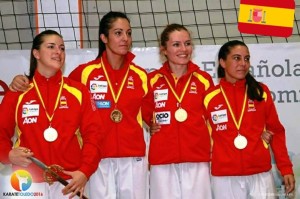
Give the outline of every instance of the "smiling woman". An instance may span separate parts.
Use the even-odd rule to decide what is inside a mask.
[[[98,55],[95,60],[80,65],[70,73],[69,77],[83,83],[89,88],[95,102],[98,110],[105,122],[107,129],[107,136],[103,143],[102,154],[102,159],[96,172],[91,176],[90,183],[90,194],[91,198],[101,198],[106,199],[110,198],[131,199],[148,199],[148,187],[147,180],[148,170],[147,160],[145,156],[146,147],[143,135],[142,122],[142,113],[141,109],[144,97],[147,92],[147,74],[145,70],[132,62],[135,57],[130,51],[132,44],[132,39],[131,35],[132,31],[129,18],[124,13],[111,11],[104,15],[100,22],[99,29],[99,47]]]
[[[69,74],[69,78],[82,83],[90,90],[97,109],[101,116],[100,120],[104,119],[107,135],[105,139],[102,143],[102,159],[98,169],[91,177],[90,181],[93,186],[90,186],[90,194],[92,198],[111,198],[112,195],[127,199],[134,198],[144,199],[148,197],[148,170],[147,161],[145,157],[146,153],[146,144],[143,136],[142,119],[143,115],[142,108],[144,98],[148,91],[148,84],[147,71],[134,63],[133,62],[135,55],[130,52],[132,42],[130,20],[124,13],[111,11],[104,15],[100,22],[99,29],[99,47],[96,59],[80,65]],[[28,79],[24,77],[18,77],[13,82],[11,87],[22,91],[26,88]],[[124,176],[132,178],[133,182],[122,181],[122,183],[115,181]],[[59,63],[59,56],[51,56],[51,63],[53,60]],[[110,165],[119,165],[112,169]],[[99,190],[99,186],[105,188]],[[106,173],[107,169],[112,172]],[[104,175],[105,180],[102,179]],[[118,186],[113,185],[118,184]]]
[[[214,198],[219,199],[224,199],[239,198],[243,199],[250,198],[266,198],[266,196],[276,196],[277,194],[271,168],[271,159],[269,147],[271,147],[275,157],[277,166],[282,175],[286,194],[292,193],[295,187],[295,181],[293,171],[293,166],[289,158],[285,140],[285,129],[279,119],[269,88],[264,84],[257,81],[249,72],[250,64],[250,53],[248,47],[244,42],[237,40],[227,42],[221,46],[218,55],[219,64],[218,69],[218,77],[221,78],[219,84],[212,88],[205,94],[204,101],[206,116],[209,122],[213,143],[211,164],[212,182],[212,187]],[[266,130],[271,131],[273,135],[270,145],[266,145],[262,139],[262,133]]]
[[[151,138],[149,152],[149,161],[151,165],[150,176],[150,199],[164,198],[181,199],[200,198],[204,198],[208,199],[212,198],[211,192],[209,171],[210,151],[210,139],[208,130],[203,115],[202,100],[202,96],[206,90],[213,85],[212,78],[208,73],[201,70],[198,65],[191,61],[193,50],[193,42],[189,30],[181,24],[170,24],[165,27],[161,34],[160,41],[160,51],[166,60],[163,64],[160,69],[154,71],[149,74],[150,87],[146,100],[147,105],[145,109],[146,115],[151,117],[146,121],[151,127]],[[153,129],[159,129],[154,132]]]
[[[63,66],[65,62],[65,48],[63,38],[56,32],[51,30],[47,30],[36,36],[34,40],[31,52],[30,63],[30,73],[28,77],[30,81],[33,77],[35,72],[38,71],[42,75],[47,78],[54,76]]]
[[[32,176],[34,182],[32,186],[42,192],[45,199],[64,198],[71,198],[78,194],[82,193],[88,179],[96,169],[100,159],[99,154],[99,145],[102,141],[103,133],[95,106],[90,99],[90,95],[85,86],[68,78],[62,76],[61,69],[65,62],[65,51],[64,42],[61,35],[52,30],[46,30],[37,35],[34,39],[32,45],[30,61],[30,68],[28,76],[29,88],[24,92],[16,92],[8,91],[4,97],[0,109],[0,162],[7,164],[12,164],[14,170],[23,169],[29,172]],[[30,160],[32,156],[36,157],[48,165],[60,165],[65,170],[60,174],[64,180],[67,180],[69,184],[65,187],[56,181],[51,187],[47,184],[41,169]],[[12,142],[12,138],[15,133],[16,128],[16,141]],[[66,129],[65,124],[68,124]],[[72,117],[65,117],[68,115]]]

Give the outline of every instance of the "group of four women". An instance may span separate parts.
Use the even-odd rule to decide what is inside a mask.
[[[145,70],[133,62],[134,56],[130,51],[132,40],[130,22],[126,15],[120,12],[109,12],[101,19],[99,29],[99,54],[95,60],[81,65],[74,69],[67,78],[62,76],[61,70],[65,60],[65,52],[63,38],[56,31],[46,30],[35,37],[31,51],[30,74],[26,77],[18,76],[10,87],[18,92],[9,91],[4,97],[0,112],[0,162],[10,163],[19,168],[24,167],[36,175],[35,182],[46,190],[48,198],[69,198],[86,191],[91,199],[148,199],[172,199],[209,198],[274,198],[276,192],[271,171],[270,145],[274,154],[278,168],[282,174],[287,193],[292,193],[295,185],[292,166],[287,153],[284,128],[281,124],[267,86],[256,81],[249,72],[250,62],[250,54],[247,46],[241,41],[229,41],[221,47],[218,56],[219,61],[218,74],[221,79],[218,85],[214,86],[211,76],[192,62],[193,46],[190,33],[184,26],[177,24],[167,25],[160,36],[160,52],[166,59],[161,68],[148,74]],[[33,155],[48,165],[57,164],[65,168],[61,175],[70,183],[64,187],[57,182],[50,186],[42,180],[42,173],[30,159]],[[143,135],[143,121],[150,126],[151,136],[148,159],[146,155],[146,146]],[[262,134],[267,130],[273,133],[269,146],[262,138]],[[17,142],[11,142],[16,126]],[[150,165],[150,180],[148,174],[148,160]]]

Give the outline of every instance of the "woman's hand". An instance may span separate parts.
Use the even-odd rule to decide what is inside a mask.
[[[70,183],[66,186],[64,188],[62,191],[63,194],[66,195],[71,193],[70,197],[68,198],[73,198],[79,191],[81,196],[81,198],[84,192],[84,188],[86,184],[88,179],[87,178],[83,172],[77,170],[77,171],[72,172],[70,171],[63,171],[63,173],[72,177],[72,179]]]
[[[267,130],[263,132],[261,136],[264,141],[268,144],[272,141],[272,138],[274,134],[272,131]]]
[[[157,123],[151,123],[150,130],[150,134],[151,136],[160,131],[161,125],[160,125]]]
[[[285,187],[285,191],[286,195],[287,195],[294,191],[295,187],[295,182],[294,175],[290,174],[286,175],[284,175],[283,178]]]
[[[27,77],[23,75],[19,75],[15,76],[13,80],[9,86],[9,89],[14,92],[19,91],[23,92],[27,90],[30,86],[29,85],[29,81]]]
[[[31,157],[33,156],[33,152],[30,151],[30,149],[23,147],[19,147],[12,149],[9,153],[9,159],[12,164],[24,167],[29,167],[27,166],[33,162],[27,157]]]

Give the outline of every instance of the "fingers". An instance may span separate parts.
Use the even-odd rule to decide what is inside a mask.
[[[27,157],[33,156],[33,154],[30,149],[23,147],[19,147],[17,148],[13,148],[9,153],[9,159],[12,164],[18,165],[24,167],[29,167],[27,166],[33,162]]]
[[[79,196],[82,191],[83,191],[87,181],[87,176],[86,178],[85,174],[80,171],[76,171],[72,172],[68,171],[63,171],[66,175],[70,175],[72,178],[71,182],[62,190],[62,193],[65,195],[70,194],[69,198],[75,197],[73,196],[77,195]],[[85,198],[84,195],[83,198]]]
[[[154,124],[151,124],[150,130],[150,134],[151,136],[158,132],[159,130],[160,132],[161,127],[162,126],[157,123],[152,123]]]
[[[272,138],[274,134],[272,131],[267,131],[269,130],[265,131],[264,131],[261,136],[264,141],[268,144],[272,141]]]
[[[285,191],[287,195],[291,193],[291,191],[292,193],[294,189],[293,185],[287,185],[289,186],[285,186]]]
[[[70,194],[69,197],[70,198],[72,198],[76,196],[76,195],[80,196],[81,199],[83,196],[84,191],[84,187],[83,187],[79,185],[75,185],[77,184],[72,182],[70,183],[66,186],[64,188],[62,191],[63,194],[66,195]]]
[[[27,158],[33,156],[33,153],[30,149],[22,147],[17,148],[22,151],[20,152],[24,153],[22,155]]]
[[[79,198],[83,198],[84,188],[77,187],[70,195],[69,198],[72,198],[76,196],[77,195],[81,197]]]
[[[9,89],[14,92],[21,91],[22,91],[22,85],[20,85],[16,83],[13,83],[9,85]]]
[[[11,85],[10,83],[9,88],[9,90],[15,92],[17,92],[16,88],[15,90],[12,83]]]
[[[23,147],[18,147],[18,149],[25,153],[30,153],[32,151],[30,149]]]
[[[16,76],[15,76],[12,82],[9,86],[9,88],[10,90],[15,92],[18,91],[26,91],[29,87],[29,81],[27,77],[22,75],[18,75]]]
[[[33,155],[33,154],[30,149],[22,147],[22,148],[18,150],[21,150],[22,154],[22,158],[23,157],[25,158],[22,163],[23,168],[24,167],[28,167],[32,162],[29,158],[28,160],[28,157],[32,157]]]
[[[83,198],[84,188],[82,188],[80,192],[80,199],[82,199]]]
[[[288,194],[294,191],[295,187],[295,180],[293,175],[288,175],[284,176],[285,191],[287,195]]]
[[[62,193],[65,195],[66,195],[72,192],[71,189],[74,183],[71,181],[71,183],[70,183],[62,189]]]
[[[73,192],[77,189],[75,188],[77,188],[73,182],[72,182],[68,184],[62,191],[64,195],[67,195],[71,193],[70,198],[74,197],[74,196],[77,194]]]

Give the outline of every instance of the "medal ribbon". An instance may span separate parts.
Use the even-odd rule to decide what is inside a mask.
[[[118,91],[117,96],[116,95],[113,88],[107,72],[103,63],[103,61],[101,58],[101,65],[102,65],[105,76],[108,82],[109,87],[111,91],[113,99],[114,99],[115,104],[117,103],[120,96],[121,92],[123,89],[125,82],[126,79],[128,75],[129,71],[129,66],[126,73],[123,79],[120,87]]]
[[[48,119],[51,124],[52,118],[53,120],[54,113],[58,105],[59,100],[62,92],[63,85],[64,83],[63,78],[62,76],[62,80],[61,83],[57,97],[55,104],[55,105],[52,115],[50,116],[46,108],[42,97],[39,89],[34,78],[33,79],[33,83],[37,92],[39,98],[46,113]]]
[[[180,98],[175,91],[175,90],[170,83],[166,76],[164,76],[164,77],[168,84],[172,92],[176,98],[179,103],[181,103],[184,96],[186,92],[188,86],[190,82],[192,75],[193,74],[191,74],[187,82],[184,87],[183,92],[182,91]]]
[[[241,123],[244,113],[246,104],[247,94],[247,86],[246,88],[244,96],[242,111],[241,115],[240,116],[238,123],[236,119],[236,118],[232,110],[231,106],[227,97],[222,87],[220,86],[221,91],[225,99],[227,105],[229,109],[231,115],[235,124],[235,125],[238,130],[240,129]]]

